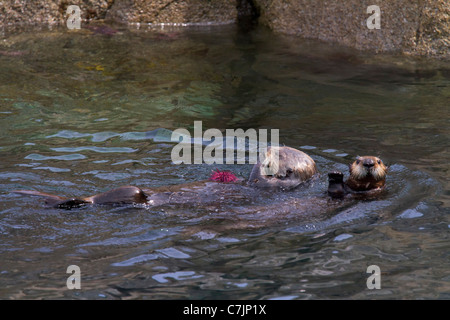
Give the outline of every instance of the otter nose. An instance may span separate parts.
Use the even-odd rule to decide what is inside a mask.
[[[366,159],[363,161],[363,165],[368,168],[370,168],[374,166],[375,162],[371,159]]]

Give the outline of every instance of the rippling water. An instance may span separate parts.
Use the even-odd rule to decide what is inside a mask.
[[[232,26],[161,30],[120,29],[112,35],[85,29],[74,33],[63,30],[35,30],[3,34],[0,55],[0,183],[2,188],[0,218],[0,297],[6,299],[90,298],[95,299],[242,299],[393,298],[450,298],[449,135],[450,65],[444,62],[383,55],[375,56],[340,47],[272,34],[261,28],[245,33]],[[225,207],[88,207],[69,211],[44,208],[39,199],[22,197],[10,192],[17,189],[39,190],[66,196],[87,196],[122,185],[161,186],[206,179],[215,168],[228,169],[245,179],[252,168],[248,165],[173,165],[170,156],[173,144],[152,134],[157,129],[192,128],[195,120],[203,120],[203,129],[252,128],[280,129],[280,143],[304,150],[315,159],[323,176],[309,188],[275,196],[278,201],[292,197],[323,196],[328,170],[344,170],[356,155],[379,155],[390,167],[387,192],[382,199],[355,202],[330,213],[312,217],[305,212],[274,224],[253,228],[243,202]],[[368,265],[379,265],[382,274],[380,291],[366,288]],[[80,266],[82,290],[67,290],[67,266]],[[234,229],[229,227],[237,218],[245,222]]]

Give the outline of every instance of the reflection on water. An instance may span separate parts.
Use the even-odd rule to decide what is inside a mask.
[[[119,29],[116,33],[104,35],[88,31],[45,30],[7,34],[0,50],[15,54],[0,54],[0,182],[2,186],[0,218],[0,298],[178,299],[182,298],[261,299],[362,298],[449,298],[448,246],[450,193],[449,182],[449,126],[450,68],[449,63],[392,56],[376,56],[296,38],[273,35],[262,29],[243,34],[231,26],[169,30],[170,36],[161,36],[161,31]],[[327,185],[326,172],[337,169],[344,171],[355,156],[371,154],[381,157],[390,167],[387,193],[382,199],[355,202],[324,215],[292,214],[287,220],[257,228],[245,227],[228,228],[236,218],[250,225],[252,217],[245,201],[224,207],[89,207],[68,211],[43,208],[37,199],[10,194],[14,189],[32,189],[68,196],[85,196],[123,185],[153,187],[206,179],[214,169],[230,170],[240,177],[248,177],[251,167],[247,165],[172,165],[170,156],[173,143],[155,136],[155,129],[192,128],[196,120],[203,120],[203,128],[270,128],[280,129],[280,143],[307,151],[315,160],[322,174],[319,180],[308,188],[273,196],[278,200],[322,196]],[[67,267],[73,263],[82,269],[82,290],[74,292],[65,288]],[[381,266],[382,290],[367,290],[365,269],[372,264]]]

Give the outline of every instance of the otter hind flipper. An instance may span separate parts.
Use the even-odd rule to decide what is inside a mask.
[[[12,191],[15,193],[43,197],[46,205],[52,207],[66,209],[68,209],[80,207],[86,204],[92,204],[109,205],[122,204],[147,203],[147,196],[140,188],[132,186],[124,186],[99,194],[93,196],[80,199],[81,198],[67,198],[37,191],[27,190],[22,190]]]
[[[52,206],[55,207],[63,209],[67,209],[78,208],[90,203],[92,203],[82,199],[72,198],[73,199],[68,199],[55,204],[55,205]]]
[[[147,203],[147,196],[140,188],[133,186],[124,186],[112,190],[89,197],[84,199],[95,204],[107,205],[116,204],[124,204]]]
[[[37,191],[31,190],[14,190],[13,193],[25,195],[38,196],[44,198],[44,202],[47,206],[57,208],[70,209],[75,207],[79,207],[90,202],[81,199],[72,198],[70,199],[55,195]]]

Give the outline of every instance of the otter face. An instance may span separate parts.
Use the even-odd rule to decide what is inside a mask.
[[[267,152],[265,158],[261,163],[259,162],[254,166],[249,179],[249,185],[257,187],[267,188],[268,187],[277,187],[285,189],[289,189],[297,187],[298,185],[307,180],[317,173],[317,169],[314,160],[304,153],[298,150],[288,147],[270,147]]]
[[[372,156],[364,156],[362,157],[358,157],[350,166],[350,174],[353,179],[357,180],[361,180],[369,178],[377,181],[384,180],[386,176],[387,172],[387,168],[379,158]]]

